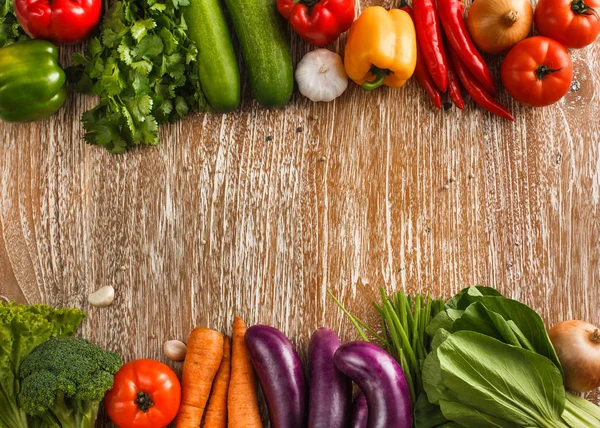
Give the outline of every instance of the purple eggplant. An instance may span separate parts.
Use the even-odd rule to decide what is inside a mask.
[[[272,327],[264,325],[256,325],[247,329],[245,336],[245,341],[267,403],[270,421],[272,428],[302,428],[306,427],[307,405],[307,384],[300,359],[290,341],[278,330]]]
[[[352,428],[367,428],[368,410],[366,398],[362,391],[359,392],[353,403],[349,427]]]
[[[308,428],[345,428],[349,413],[352,395],[352,385],[351,380],[338,370],[333,361],[334,354],[342,343],[338,337],[332,330],[325,328],[320,328],[312,334],[309,349],[309,358],[311,371],[309,393],[309,409]]]
[[[368,428],[412,428],[412,408],[409,387],[402,369],[392,356],[382,349],[373,344],[366,342],[349,342],[339,347],[335,354],[334,359],[335,364],[342,372],[356,383],[364,394],[368,405]]]

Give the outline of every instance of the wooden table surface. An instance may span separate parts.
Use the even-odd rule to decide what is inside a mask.
[[[229,334],[232,317],[239,313],[250,323],[270,323],[288,334],[304,356],[310,334],[317,326],[328,325],[348,340],[357,336],[325,291],[331,289],[356,315],[374,317],[369,303],[377,298],[379,288],[425,291],[448,297],[463,287],[475,284],[491,285],[537,309],[548,325],[575,317],[600,325],[600,79],[600,43],[572,53],[578,90],[571,92],[555,106],[535,110],[516,105],[503,90],[500,99],[515,113],[515,124],[496,118],[468,101],[464,110],[436,111],[414,80],[401,90],[380,89],[367,95],[352,84],[343,96],[330,104],[314,104],[297,94],[287,108],[273,112],[258,108],[246,89],[244,107],[232,115],[199,114],[160,130],[162,145],[117,156],[83,143],[79,115],[96,100],[71,94],[65,107],[51,119],[29,125],[0,124],[0,294],[16,301],[80,307],[90,312],[81,333],[98,344],[121,353],[126,360],[147,357],[164,360],[162,345],[168,338],[185,340],[193,326],[208,326]],[[116,302],[104,310],[88,306],[87,294],[104,284],[116,287]],[[293,36],[294,57],[297,62],[309,48]],[[488,58],[497,78],[499,58]]]

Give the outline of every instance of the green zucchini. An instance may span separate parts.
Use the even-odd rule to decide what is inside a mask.
[[[293,91],[294,81],[292,60],[288,36],[284,30],[282,18],[276,8],[276,0],[225,0],[236,33],[240,43],[243,58],[249,77],[251,90],[259,103],[263,106],[269,108],[283,107],[290,99]]]
[[[218,0],[190,0],[190,5],[185,8],[183,15],[188,27],[189,36],[196,44],[198,48],[198,63],[200,84],[208,103],[217,111],[225,112],[233,110],[239,106],[240,100],[240,78],[236,55],[234,50],[231,35],[225,17]]]

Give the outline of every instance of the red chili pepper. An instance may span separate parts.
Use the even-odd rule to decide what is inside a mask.
[[[15,13],[19,22],[25,31],[30,37],[48,40],[56,44],[70,44],[79,42],[87,37],[98,24],[102,9],[102,0],[14,0]]]
[[[452,60],[448,61],[448,81],[449,79],[448,87],[448,91],[450,98],[455,106],[462,110],[464,107],[464,103],[461,92],[461,88],[459,80],[453,65]],[[451,48],[447,50],[451,51]]]
[[[463,0],[438,0],[438,9],[439,17],[450,45],[456,52],[459,56],[462,62],[467,66],[469,70],[490,94],[496,95],[497,93],[495,82],[485,62],[473,43],[466,27],[463,16],[464,7],[465,7]]]
[[[434,0],[413,0],[414,19],[419,47],[422,50],[427,69],[441,92],[446,92],[448,83],[447,68],[447,59],[443,43],[442,33]]]
[[[514,118],[510,112],[504,107],[495,101],[493,98],[477,80],[467,67],[461,60],[457,52],[450,46],[449,53],[450,57],[459,78],[468,93],[475,102],[487,110],[501,117],[514,121]]]
[[[427,68],[421,49],[417,49],[417,59],[414,74],[421,85],[429,95],[433,102],[436,108],[441,109],[442,105],[441,94]],[[401,9],[409,14],[414,23],[416,21],[412,8],[402,1],[401,5]]]
[[[308,43],[318,46],[324,46],[338,39],[340,34],[348,30],[354,20],[355,13],[354,0],[277,0],[277,8],[281,15],[289,21],[293,30],[303,38]]]

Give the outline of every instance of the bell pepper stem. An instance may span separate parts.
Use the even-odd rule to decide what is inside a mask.
[[[389,73],[389,70],[381,69],[374,66],[371,70],[371,74],[375,75],[375,79],[370,82],[365,82],[361,85],[364,91],[371,91],[377,88],[382,85],[386,77]]]

